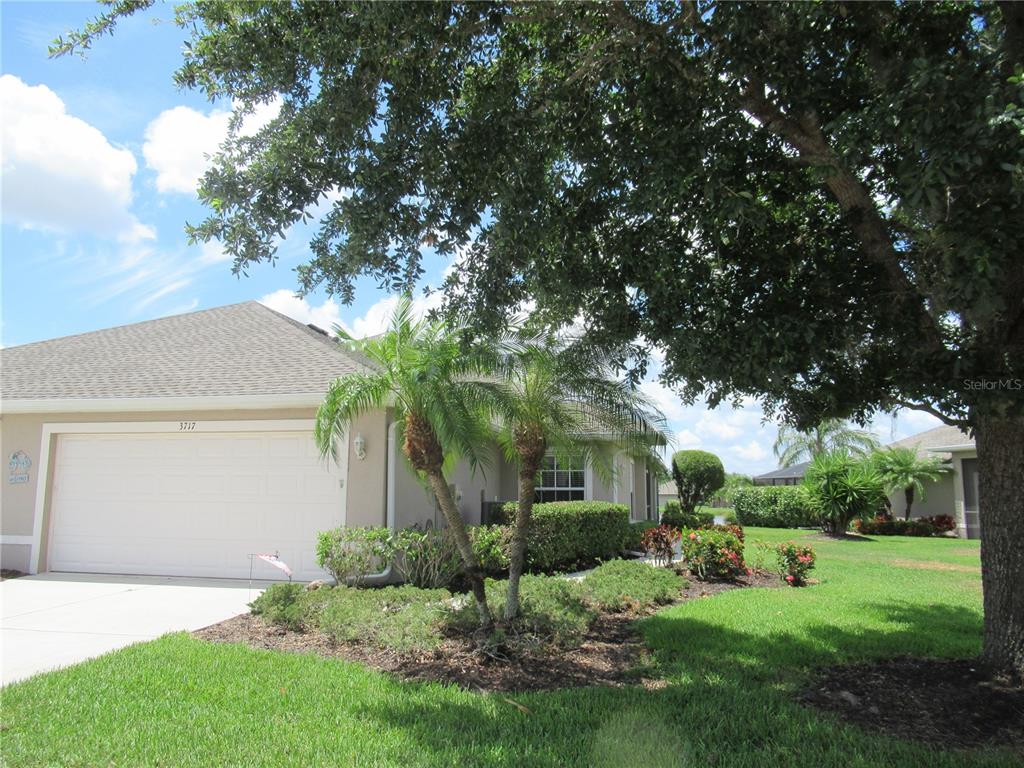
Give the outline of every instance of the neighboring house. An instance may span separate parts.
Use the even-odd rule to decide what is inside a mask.
[[[914,448],[920,456],[938,456],[949,462],[950,470],[935,482],[926,484],[924,498],[915,497],[911,512],[912,518],[950,514],[958,523],[958,536],[975,539],[980,537],[978,493],[978,472],[977,455],[974,440],[958,428],[949,426],[941,426],[892,443],[890,447],[903,447]],[[902,519],[905,507],[904,493],[900,491],[890,497],[893,516]]]
[[[311,326],[305,326],[252,301],[203,311],[0,350],[0,445],[8,465],[1,496],[0,565],[25,572],[59,571],[247,578],[252,553],[277,552],[301,580],[320,577],[314,553],[316,532],[335,526],[420,525],[440,522],[435,503],[401,456],[390,411],[370,413],[354,423],[336,462],[320,459],[311,435],[315,413],[330,382],[372,365]],[[603,499],[628,504],[635,520],[653,517],[654,480],[645,463],[619,455],[617,480],[609,487],[588,467],[545,465],[538,491],[541,498]],[[516,473],[495,446],[493,466],[483,474],[458,465],[452,477],[463,516],[471,525],[479,522],[484,502],[516,498]],[[257,561],[253,571],[258,578],[280,577],[278,570]]]
[[[754,485],[761,486],[786,486],[797,485],[802,482],[805,472],[810,462],[803,462],[787,467],[783,467],[761,475],[755,476],[752,479]]]

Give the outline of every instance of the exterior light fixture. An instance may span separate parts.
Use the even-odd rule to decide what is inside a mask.
[[[366,441],[362,434],[358,432],[353,442],[354,451],[356,456],[360,461],[366,458]]]

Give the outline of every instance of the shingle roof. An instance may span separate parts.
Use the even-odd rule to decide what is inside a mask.
[[[328,336],[253,301],[241,303],[0,350],[0,392],[4,400],[93,399],[322,394],[334,378],[369,368],[369,364],[336,344]]]
[[[922,456],[936,455],[936,452],[928,449],[958,445],[974,445],[974,441],[968,434],[956,427],[943,425],[909,437],[891,443],[889,447],[899,447],[916,448],[918,455]]]
[[[753,480],[770,479],[799,479],[803,477],[810,462],[804,462],[777,469],[754,477]]]

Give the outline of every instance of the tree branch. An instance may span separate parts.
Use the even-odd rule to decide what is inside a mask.
[[[895,404],[903,408],[925,412],[936,417],[946,425],[958,428],[967,431],[971,429],[970,423],[964,419],[957,419],[947,416],[932,406],[925,403],[916,403],[900,400],[896,400]]]

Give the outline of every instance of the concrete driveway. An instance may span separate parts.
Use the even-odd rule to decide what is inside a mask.
[[[4,685],[44,671],[73,664],[134,643],[149,640],[171,631],[198,629],[247,611],[247,605],[268,582],[253,582],[251,591],[247,581],[227,580],[46,573],[0,582],[0,684]]]

